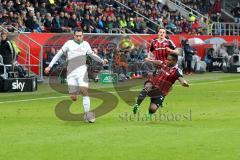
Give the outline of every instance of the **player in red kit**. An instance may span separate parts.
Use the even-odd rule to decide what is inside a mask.
[[[166,38],[166,30],[164,28],[160,28],[158,34],[158,38],[152,40],[151,45],[149,50],[149,54],[148,58],[151,59],[159,60],[163,61],[164,65],[166,63],[167,55],[171,53],[173,53],[178,54],[178,50],[177,50],[175,45],[171,40]]]
[[[154,62],[152,63],[158,62],[156,63],[161,62],[162,64],[166,64],[166,61],[169,54],[174,54],[178,55],[178,50],[177,50],[175,45],[170,39],[166,38],[166,31],[164,28],[160,28],[158,34],[158,38],[154,39],[151,43],[151,44],[148,56],[149,57],[145,58],[145,61],[150,62]],[[133,111],[135,114],[139,106],[141,103],[145,98],[147,95],[146,90],[144,89],[140,92],[138,100],[136,104],[134,104]],[[156,72],[155,70],[154,74]],[[141,102],[140,101],[141,98]],[[166,85],[165,86],[166,88]]]
[[[177,55],[173,53],[169,53],[167,57],[166,64],[162,63],[164,62],[160,60],[152,60],[148,59],[147,61],[151,62],[157,65],[157,69],[155,75],[152,76],[148,78],[148,80],[144,83],[144,87],[142,91],[140,93],[137,100],[136,104],[135,104],[133,109],[133,113],[136,114],[138,109],[139,109],[140,105],[144,99],[147,95],[151,98],[151,102],[149,108],[149,115],[151,115],[156,112],[158,108],[162,106],[162,103],[164,99],[167,95],[175,81],[178,80],[182,86],[186,87],[190,87],[189,86],[188,82],[184,79],[183,78],[182,71],[177,66],[178,55]]]

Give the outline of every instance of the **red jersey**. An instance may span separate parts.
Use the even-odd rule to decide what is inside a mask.
[[[164,95],[162,96],[166,96],[170,90],[172,86],[178,78],[183,76],[182,71],[182,70],[177,67],[177,65],[173,67],[169,67],[165,65],[162,65],[156,72],[156,74],[149,78],[148,81],[152,82],[154,86],[154,88],[156,88]]]
[[[170,52],[169,53],[166,49],[166,47],[170,47],[169,48],[174,50],[176,47],[174,43],[170,40],[165,38],[163,41],[161,41],[158,39],[154,39],[151,43],[150,50],[154,55],[155,60],[159,60],[163,61],[164,65],[166,62],[167,57]]]

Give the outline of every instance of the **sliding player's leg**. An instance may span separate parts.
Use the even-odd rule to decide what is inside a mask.
[[[142,102],[146,97],[149,91],[151,91],[152,87],[153,87],[152,82],[148,81],[146,81],[144,85],[144,87],[140,93],[139,94],[138,99],[137,97],[137,102],[134,104],[133,109],[133,113],[136,114],[139,109]]]
[[[152,114],[154,114],[158,109],[158,108],[162,107],[162,104],[164,100],[164,96],[162,96],[161,94],[158,96],[152,97],[151,100],[151,104],[150,102],[148,117],[151,118]]]

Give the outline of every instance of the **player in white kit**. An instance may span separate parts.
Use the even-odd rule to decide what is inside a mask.
[[[45,68],[45,73],[48,74],[52,67],[63,54],[66,53],[67,55],[68,62],[67,71],[67,80],[69,91],[70,96],[73,101],[77,101],[77,95],[80,93],[83,97],[83,104],[85,113],[88,113],[90,110],[90,99],[88,95],[88,74],[87,70],[86,59],[87,55],[88,55],[95,60],[101,62],[102,64],[106,64],[107,60],[102,59],[93,52],[88,42],[83,40],[83,32],[81,29],[77,29],[74,33],[74,39],[72,40],[68,40],[62,47],[54,57],[50,63],[48,67]]]

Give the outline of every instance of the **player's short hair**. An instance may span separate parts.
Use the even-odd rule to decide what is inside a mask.
[[[7,32],[1,32],[1,36],[4,35],[8,36],[6,35],[8,35]]]
[[[162,27],[158,27],[157,31],[160,31],[158,30],[162,29],[166,31],[166,28]]]
[[[171,53],[167,56],[171,56],[175,61],[178,61],[178,55],[174,53]]]
[[[76,32],[82,32],[83,34],[83,32],[82,28],[78,28],[74,31],[74,35]]]

